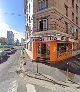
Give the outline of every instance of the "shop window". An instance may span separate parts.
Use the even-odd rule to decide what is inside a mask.
[[[58,57],[62,55],[66,52],[69,52],[69,47],[67,43],[58,43]]]
[[[48,21],[48,19],[47,18],[43,18],[43,19],[38,20],[38,31],[47,31],[48,27],[47,25]]]

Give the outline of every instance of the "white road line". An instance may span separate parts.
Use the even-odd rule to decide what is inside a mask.
[[[17,89],[18,85],[16,80],[11,83],[10,84],[7,92],[17,92]]]
[[[35,86],[28,83],[26,84],[27,92],[36,92]]]

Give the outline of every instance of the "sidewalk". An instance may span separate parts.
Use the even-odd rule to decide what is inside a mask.
[[[61,70],[47,65],[40,63],[32,62],[32,60],[28,54],[29,53],[25,51],[25,55],[24,53],[25,59],[24,59],[26,63],[26,65],[24,65],[25,72],[24,73],[29,76],[35,77],[41,79],[46,79],[50,80],[54,82],[54,81],[58,83],[64,84],[67,83],[68,80],[66,71]],[[69,73],[68,75],[69,79],[72,79],[70,80],[76,84],[79,84],[80,82],[80,75],[73,74]],[[37,73],[38,71],[38,75]]]
[[[32,58],[33,60],[33,53],[32,52],[27,50],[28,49],[25,49],[28,54],[31,60]]]

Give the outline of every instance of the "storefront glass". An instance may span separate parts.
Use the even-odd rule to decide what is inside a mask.
[[[65,52],[69,52],[69,48],[68,43],[58,43],[58,57],[65,53]]]

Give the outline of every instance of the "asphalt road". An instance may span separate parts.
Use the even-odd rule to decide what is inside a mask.
[[[16,72],[19,67],[20,63],[20,59],[21,51],[19,47],[17,51],[15,54],[10,55],[10,56],[5,62],[1,62],[0,65],[0,92],[55,92],[57,91],[52,91],[52,90],[38,85],[34,85],[36,84],[31,83],[28,81],[26,80],[25,82],[24,78],[21,78]]]

